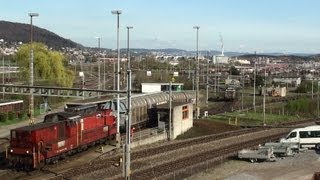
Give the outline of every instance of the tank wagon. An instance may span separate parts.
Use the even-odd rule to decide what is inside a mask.
[[[116,119],[112,114],[111,110],[98,109],[97,105],[86,105],[73,108],[69,108],[67,111],[63,112],[54,113],[46,115],[42,123],[22,127],[11,130],[11,136],[10,145],[7,150],[7,158],[11,167],[16,168],[14,169],[29,171],[35,168],[39,168],[48,163],[54,163],[68,155],[72,155],[98,143],[103,143],[110,139],[114,138],[116,131]]]

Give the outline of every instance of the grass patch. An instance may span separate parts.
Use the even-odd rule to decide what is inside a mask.
[[[235,123],[235,119],[237,119],[237,124],[240,125],[259,125],[263,124],[263,115],[262,113],[248,112],[229,112],[231,113],[226,113],[222,115],[217,115],[209,116],[209,118],[208,119],[216,121],[220,121],[222,122],[229,123],[229,119],[233,125]],[[300,117],[296,116],[273,114],[266,113],[265,115],[266,124],[272,125],[292,121],[296,121],[300,119]]]
[[[0,122],[0,126],[10,125],[13,124],[27,120],[27,118],[23,119],[18,119],[3,121],[5,122]]]
[[[13,124],[28,120],[29,119],[27,115],[27,113],[23,113],[22,112],[21,117],[19,117],[15,116],[14,118],[10,118],[8,115],[10,113],[7,113],[7,116],[9,118],[3,121],[0,121],[0,126],[4,126]],[[40,108],[39,110],[38,108],[34,110],[34,118],[36,118],[36,116],[40,115]]]

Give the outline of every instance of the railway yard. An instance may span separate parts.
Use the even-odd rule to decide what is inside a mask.
[[[258,175],[254,176],[249,173],[244,173],[251,169],[253,173],[256,165],[260,169],[269,167],[274,168],[270,163],[252,163],[234,160],[226,161],[234,156],[240,149],[253,147],[266,142],[277,140],[287,134],[290,128],[277,128],[271,129],[263,128],[258,128],[242,129],[220,123],[213,123],[200,120],[194,124],[199,128],[210,129],[208,126],[221,127],[205,133],[211,134],[182,140],[177,140],[169,142],[157,143],[133,149],[131,157],[132,179],[150,179],[154,178],[161,179],[182,179],[188,177],[199,179],[221,179],[228,178],[228,174],[230,179],[247,177],[255,179]],[[98,179],[122,179],[122,167],[118,166],[120,157],[122,157],[122,152],[111,151],[104,154],[98,153],[96,151],[98,147],[96,147],[70,157],[57,163],[43,168],[39,171],[34,171],[29,173],[3,170],[0,175],[1,179]],[[287,124],[284,126],[307,125],[311,125],[314,121],[310,120]],[[239,167],[227,173],[223,173],[222,167],[231,168],[235,166]],[[280,166],[287,161],[293,164],[300,159],[288,160],[276,162]],[[316,153],[310,152],[304,153],[311,157]],[[302,158],[306,155],[302,154],[297,156]],[[203,174],[203,170],[210,173]],[[218,167],[212,171],[212,167]],[[199,174],[197,176],[191,176],[195,174]]]
[[[318,155],[312,150],[298,154],[294,157],[280,158],[275,162],[251,163],[247,161],[239,160],[236,156],[240,150],[255,148],[268,142],[274,142],[286,136],[293,128],[314,125],[317,119],[309,118],[300,118],[307,120],[302,120],[298,117],[287,122],[283,120],[267,126],[256,126],[252,120],[253,127],[234,124],[230,125],[225,122],[205,118],[198,120],[193,120],[192,128],[172,141],[165,139],[154,143],[136,147],[131,150],[131,179],[239,179],[290,179],[294,177],[301,177],[298,179],[310,179],[313,173],[318,171]],[[79,146],[75,155],[67,156],[62,153],[51,156],[53,164],[49,163],[39,169],[29,172],[11,169],[5,159],[5,148],[9,145],[7,136],[0,141],[1,150],[0,179],[116,179],[123,179],[124,153],[124,146],[118,150],[112,145],[103,145],[97,141],[84,146]],[[149,131],[147,127],[140,128],[141,125],[155,124],[159,123],[159,113],[157,122],[154,114],[151,118],[150,110],[157,103],[168,101],[169,97],[167,93],[160,93],[156,95],[137,96],[133,98],[133,126],[138,128],[133,134],[133,143],[141,140],[141,132],[146,131],[149,136],[166,135],[166,131],[159,131],[158,127]],[[240,100],[234,101],[211,101],[209,106],[202,106],[202,114],[206,111],[211,115],[221,114],[226,116],[226,112],[233,112],[238,111],[244,114],[252,108],[251,102],[242,104]],[[63,115],[70,105],[70,109],[79,107],[79,115],[84,118],[89,117],[100,118],[105,116],[98,113],[85,115],[85,111],[95,107],[90,101],[85,103],[81,102],[66,104],[64,110],[60,109],[57,113]],[[267,106],[273,108],[280,106],[275,110],[280,112],[279,107],[289,102],[300,98],[299,94],[280,98],[267,98]],[[189,98],[194,98],[192,92],[181,92],[173,95],[173,100],[192,104]],[[114,111],[113,100],[106,103],[102,100],[95,101],[98,108],[103,104],[106,109]],[[0,134],[9,135],[9,130],[19,127],[11,124],[10,128],[1,127]],[[297,165],[301,161],[305,162],[309,168],[304,171],[299,171]],[[262,110],[262,98],[256,102],[257,109]],[[78,124],[75,120],[76,127],[73,132],[78,132]],[[125,106],[126,100],[122,98],[120,102]],[[277,168],[282,169],[277,173],[273,173]],[[74,127],[66,124],[66,129]],[[22,127],[27,122],[20,122]],[[39,122],[45,117],[41,117],[38,121]],[[250,94],[246,96],[251,100]],[[119,124],[124,125],[124,120]],[[69,118],[62,121],[70,121]],[[78,133],[76,137],[78,145]],[[111,137],[114,134],[107,134]],[[258,123],[262,123],[261,118]]]

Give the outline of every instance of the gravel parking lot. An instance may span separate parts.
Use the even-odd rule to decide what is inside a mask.
[[[251,163],[246,161],[240,160],[231,160],[224,163],[215,168],[210,170],[206,172],[195,175],[188,179],[197,180],[210,180],[214,179],[237,180],[271,180],[269,179],[278,180],[290,180],[294,179],[299,180],[311,180],[313,173],[320,171],[320,155],[316,154],[314,150],[309,150],[303,153],[297,154],[293,157],[286,157],[283,159],[278,158],[276,162],[265,162]]]

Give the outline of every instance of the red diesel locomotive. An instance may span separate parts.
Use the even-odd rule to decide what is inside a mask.
[[[64,112],[60,112],[46,115],[43,122],[34,125],[26,126],[14,129],[11,130],[11,138],[7,156],[10,166],[16,169],[28,171],[37,168],[41,168],[44,164],[53,163],[63,158],[68,155],[72,155],[98,143],[105,143],[107,140],[115,138],[116,132],[116,118],[112,115],[112,110],[100,109],[95,105],[86,105],[70,108]]]

